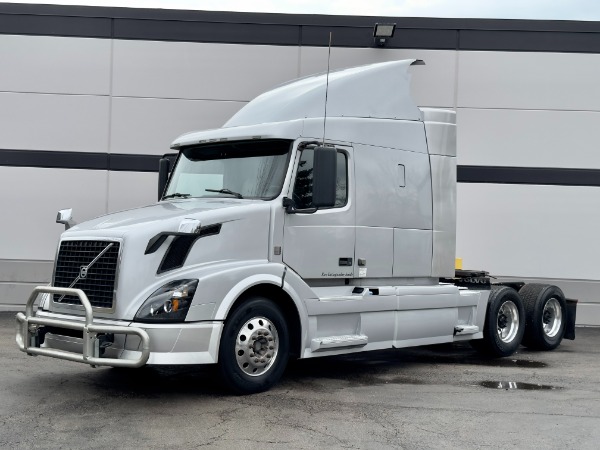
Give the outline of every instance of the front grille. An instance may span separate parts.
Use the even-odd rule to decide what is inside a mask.
[[[120,243],[112,241],[97,241],[71,240],[61,242],[56,264],[53,286],[59,287],[69,287],[79,276],[80,278],[72,287],[84,290],[93,307],[113,308],[114,290],[116,277]],[[76,296],[65,296],[61,299],[62,295],[54,294],[54,302],[73,304],[81,304]],[[81,277],[82,267],[88,266],[109,244],[113,244],[97,261],[88,268],[85,278]]]

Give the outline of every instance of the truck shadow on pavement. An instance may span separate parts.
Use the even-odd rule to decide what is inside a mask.
[[[517,353],[509,358],[487,358],[474,351],[468,344],[441,344],[423,347],[378,351],[349,355],[293,361],[289,366],[283,381],[295,384],[311,384],[314,388],[327,390],[334,386],[339,388],[383,384],[409,384],[418,385],[439,383],[434,372],[426,369],[441,366],[458,366],[469,365],[474,366],[543,368],[547,366],[544,362],[534,360],[526,349],[521,349],[525,354]],[[327,384],[327,380],[335,382]]]
[[[296,387],[319,391],[327,391],[350,387],[385,384],[436,384],[436,372],[429,369],[441,366],[458,366],[469,365],[476,366],[546,368],[545,363],[532,358],[535,354],[524,349],[511,357],[499,359],[491,359],[483,357],[464,344],[444,344],[417,348],[385,350],[365,353],[291,361],[283,377],[274,389],[284,389]],[[105,368],[84,372],[82,376],[84,383],[102,391],[107,396],[128,398],[132,397],[149,398],[160,398],[166,395],[177,394],[217,397],[231,394],[221,386],[216,367],[202,366],[148,366],[140,369],[125,369]]]
[[[445,384],[442,380],[467,371],[477,371],[476,366],[537,369],[546,367],[546,363],[542,362],[543,353],[529,351],[522,347],[514,356],[498,359],[487,359],[476,352],[467,344],[459,343],[400,349],[394,349],[290,361],[282,378],[272,390],[279,392],[297,388],[303,390],[324,392],[347,388],[388,384],[404,385]],[[32,384],[31,389],[36,389],[42,386],[56,393],[66,390],[76,391],[85,396],[99,395],[111,398],[163,399],[176,396],[187,396],[211,398],[231,395],[221,384],[216,366],[148,366],[138,369],[124,369],[101,367],[94,370],[83,365],[61,362],[57,363],[47,360],[48,367],[42,371],[38,370],[35,378],[24,378],[19,381],[20,388],[29,389],[24,385]],[[457,379],[453,383],[466,384]]]

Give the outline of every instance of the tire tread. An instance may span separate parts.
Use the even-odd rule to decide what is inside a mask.
[[[564,333],[566,322],[566,305],[562,290],[556,286],[538,283],[529,283],[522,287],[519,292],[520,296],[522,297],[525,310],[525,333],[523,339],[523,345],[529,348],[537,350],[551,350],[559,346]],[[538,309],[542,307],[543,298],[547,290],[554,290],[555,294],[559,296],[561,305],[563,310],[563,328],[559,333],[557,338],[550,341],[545,338],[543,331],[539,323],[541,318],[537,317]]]
[[[476,350],[482,354],[491,357],[504,357],[509,356],[517,350],[521,342],[523,334],[525,313],[524,312],[523,303],[519,294],[511,287],[500,285],[493,285],[491,289],[490,295],[486,309],[486,314],[483,332],[483,339],[475,340],[471,341],[471,346]],[[498,299],[508,295],[515,304],[519,312],[519,329],[514,341],[509,344],[498,342],[496,327],[497,320],[495,308],[500,306]],[[490,314],[494,315],[493,319]]]
[[[228,315],[223,329],[219,354],[219,369],[221,376],[221,381],[225,388],[234,393],[240,395],[256,393],[265,391],[272,387],[280,378],[284,371],[289,357],[289,334],[284,314],[276,303],[265,297],[254,296],[247,299]],[[236,324],[243,323],[252,315],[260,314],[278,323],[277,331],[279,336],[278,360],[264,377],[249,378],[240,370],[234,357],[230,354],[231,348],[237,338]]]

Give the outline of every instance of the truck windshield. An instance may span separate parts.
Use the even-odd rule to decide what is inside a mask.
[[[286,140],[255,140],[202,145],[183,149],[170,180],[164,197],[223,197],[261,199],[267,200],[277,197],[281,191],[287,168],[292,141]]]

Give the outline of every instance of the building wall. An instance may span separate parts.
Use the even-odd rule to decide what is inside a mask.
[[[290,79],[326,70],[328,31],[333,30],[332,69],[394,59],[419,58],[427,64],[413,68],[413,92],[419,106],[448,107],[457,110],[459,167],[457,252],[468,268],[483,268],[496,276],[548,281],[562,286],[568,297],[580,299],[578,323],[600,325],[600,240],[597,235],[600,225],[600,92],[593,83],[600,78],[600,25],[595,23],[424,19],[385,19],[400,24],[388,48],[371,47],[371,28],[381,18],[219,13],[0,4],[0,204],[5,213],[0,225],[0,309],[20,309],[33,286],[50,280],[56,245],[63,226],[53,223],[57,209],[73,207],[76,221],[156,201],[157,158],[168,151],[171,140],[186,131],[218,127],[254,96]]]

